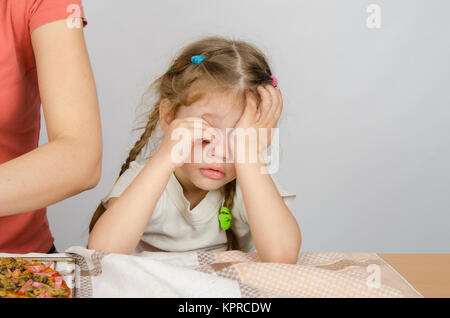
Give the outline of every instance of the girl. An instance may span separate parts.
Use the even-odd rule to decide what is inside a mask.
[[[186,47],[168,70],[154,84],[158,99],[149,116],[144,132],[131,151],[121,170],[119,177],[108,196],[103,199],[91,221],[88,248],[115,253],[128,253],[144,251],[188,251],[201,250],[218,251],[238,249],[248,252],[256,250],[261,260],[268,262],[296,263],[301,243],[301,235],[299,227],[286,205],[296,195],[288,194],[275,184],[269,173],[263,173],[266,165],[262,160],[250,161],[250,143],[245,143],[243,160],[229,162],[225,131],[229,128],[256,129],[263,128],[270,129],[276,127],[283,105],[280,91],[263,54],[248,43],[214,37],[197,41]],[[192,152],[179,160],[174,160],[175,148],[180,146],[180,142],[172,137],[181,129],[191,137],[182,139],[182,148],[209,147],[212,140],[215,147],[210,151],[201,152],[203,161],[192,163]],[[158,149],[149,159],[136,159],[159,123],[164,137]],[[209,138],[204,136],[207,129],[214,129],[223,133]],[[213,157],[215,163],[204,163]],[[258,147],[258,153],[265,149]]]

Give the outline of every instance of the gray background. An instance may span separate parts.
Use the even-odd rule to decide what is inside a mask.
[[[359,251],[421,253],[450,253],[450,30],[450,1],[355,1],[231,0],[223,1],[199,0],[141,1],[83,0],[88,22],[85,34],[99,93],[104,139],[103,176],[96,188],[49,207],[49,219],[58,250],[63,250],[69,246],[86,244],[88,222],[100,199],[108,193],[136,136],[131,130],[137,127],[138,108],[142,94],[151,81],[164,71],[182,46],[200,37],[217,34],[251,41],[267,54],[284,94],[285,108],[280,125],[281,145],[281,165],[278,177],[284,187],[296,193],[298,198],[291,207],[303,231],[303,251]],[[369,29],[366,24],[367,5],[375,3],[381,6],[381,29]],[[41,144],[47,142],[44,121],[41,136]]]

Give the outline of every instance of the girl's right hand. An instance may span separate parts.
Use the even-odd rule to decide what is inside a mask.
[[[164,135],[161,145],[157,153],[163,156],[173,164],[173,169],[181,166],[185,163],[190,161],[192,156],[191,155],[194,145],[201,147],[204,141],[211,142],[211,134],[205,133],[206,130],[212,128],[206,121],[198,117],[188,117],[184,118],[174,119],[170,124],[167,131]]]

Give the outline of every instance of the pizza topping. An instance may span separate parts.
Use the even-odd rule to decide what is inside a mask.
[[[41,288],[45,285],[43,283],[35,282],[34,283],[33,281],[32,286],[37,288]]]
[[[65,283],[61,275],[51,268],[54,262],[49,262],[42,264],[28,259],[14,258],[0,258],[0,298],[5,297],[56,298],[65,298],[70,297],[70,290]]]
[[[38,282],[46,284],[48,284],[49,281],[48,276],[47,276],[43,274],[38,274],[40,275],[33,275],[32,278],[34,282]]]
[[[25,294],[26,288],[34,283],[33,282],[31,279],[27,281],[21,288],[18,292],[19,295],[21,295]]]
[[[54,286],[52,286],[56,289],[60,289],[62,285],[62,277],[60,276],[58,276],[54,278]]]
[[[45,272],[41,273],[37,273],[43,275],[44,275],[48,277],[51,277],[57,274],[56,272]]]
[[[26,266],[25,264],[24,268],[28,270],[29,272],[34,273],[38,273],[42,272],[45,268],[43,265],[37,266]]]
[[[52,295],[50,294],[45,291],[43,291],[43,292],[39,294],[36,298],[52,298]]]

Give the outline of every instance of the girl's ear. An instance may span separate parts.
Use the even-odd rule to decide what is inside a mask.
[[[165,98],[166,99],[162,99],[159,105],[159,112],[160,116],[159,121],[160,119],[160,126],[163,132],[165,134],[168,128],[168,127],[174,118],[174,116],[173,112],[171,108],[171,103],[169,99]]]

